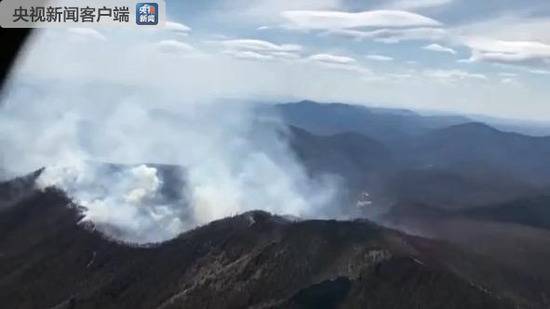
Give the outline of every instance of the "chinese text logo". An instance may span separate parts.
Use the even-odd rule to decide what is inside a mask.
[[[136,23],[139,25],[158,25],[158,3],[137,3],[136,8]]]

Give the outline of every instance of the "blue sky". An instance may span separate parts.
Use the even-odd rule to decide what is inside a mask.
[[[36,35],[19,71],[24,76],[39,80],[66,79],[71,81],[112,83],[136,86],[147,84],[192,100],[228,98],[267,101],[311,99],[321,101],[334,101],[373,105],[484,114],[510,118],[550,120],[550,2],[542,0],[511,1],[419,0],[364,1],[352,0],[237,0],[169,1],[167,7],[169,22],[163,30],[152,31],[142,30],[80,29],[42,31]],[[137,62],[143,63],[149,72],[143,76],[136,67]]]

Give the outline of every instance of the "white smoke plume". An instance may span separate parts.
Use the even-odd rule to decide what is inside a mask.
[[[64,190],[74,201],[87,209],[84,220],[92,221],[101,230],[110,236],[126,241],[141,243],[167,240],[189,229],[213,220],[255,209],[260,209],[280,214],[307,217],[323,217],[321,210],[332,201],[335,195],[335,184],[328,178],[310,179],[287,145],[284,127],[278,121],[258,119],[251,103],[239,103],[181,93],[178,88],[158,88],[147,83],[130,84],[100,79],[55,79],[55,74],[46,77],[26,79],[30,74],[24,69],[44,55],[39,43],[35,43],[14,75],[8,92],[4,95],[0,109],[0,149],[2,168],[14,175],[21,175],[46,166],[37,183],[39,188],[55,186]],[[67,65],[81,65],[85,59],[66,56]],[[176,170],[179,181],[167,176],[172,168]],[[172,191],[178,194],[169,196]]]
[[[60,166],[51,166],[45,169],[37,181],[38,188],[42,189],[52,186],[63,189],[77,204],[86,208],[84,220],[94,222],[101,229],[112,237],[127,241],[140,243],[161,241],[176,236],[190,226],[185,226],[182,218],[185,205],[169,204],[163,203],[158,197],[161,182],[156,168],[143,165],[132,167],[127,167],[117,170],[107,165],[87,162],[76,165]]]

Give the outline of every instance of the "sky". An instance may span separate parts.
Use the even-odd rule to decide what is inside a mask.
[[[175,1],[167,0],[168,24],[163,30],[71,29],[37,31],[16,72],[17,81],[43,83],[63,80],[84,85],[95,83],[154,88],[161,92],[171,92],[190,100],[233,99],[275,102],[308,99],[324,102],[343,102],[368,105],[480,114],[517,119],[550,120],[550,2],[543,0],[527,0],[523,1],[419,0],[362,1],[354,0],[229,0]]]

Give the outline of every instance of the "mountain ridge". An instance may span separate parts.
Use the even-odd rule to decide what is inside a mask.
[[[9,307],[30,308],[38,305],[57,308],[120,307],[145,308],[174,308],[183,305],[220,308],[249,307],[308,308],[308,296],[319,288],[318,284],[328,284],[336,278],[347,278],[349,285],[333,307],[357,307],[378,302],[394,303],[397,308],[409,308],[411,304],[421,302],[428,308],[436,308],[440,301],[446,300],[451,308],[459,308],[464,305],[473,308],[510,308],[511,300],[500,299],[473,285],[421,251],[419,245],[438,248],[437,243],[392,231],[363,220],[354,222],[313,220],[294,222],[260,211],[255,211],[216,221],[183,234],[163,243],[145,247],[134,247],[108,240],[90,226],[81,226],[79,212],[59,190],[47,189],[42,192],[36,192],[15,206],[0,212],[0,296],[3,305]],[[402,297],[396,302],[383,291],[401,290],[400,281],[414,273],[427,281],[411,281]],[[453,286],[452,295],[442,293],[429,293],[429,282]],[[381,290],[371,285],[375,282],[382,284],[383,277],[389,279]],[[361,298],[366,293],[371,297]]]

